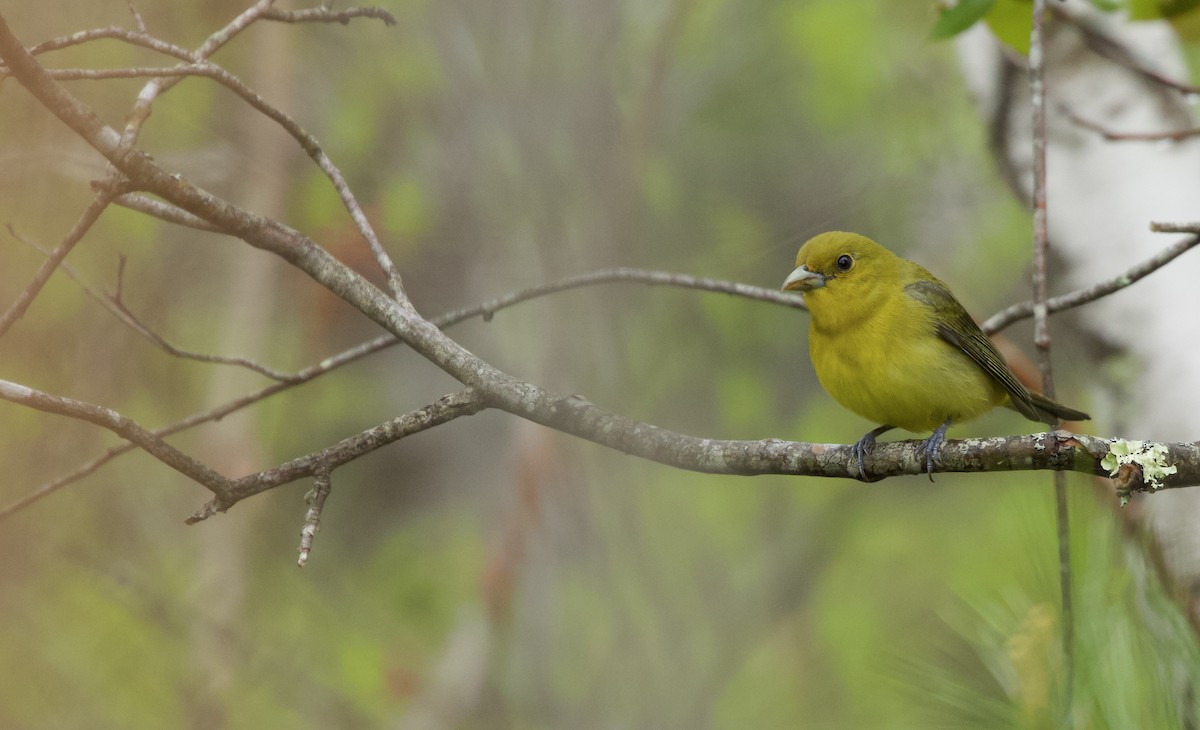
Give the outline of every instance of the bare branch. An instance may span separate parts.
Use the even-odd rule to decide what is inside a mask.
[[[92,460],[70,472],[41,485],[29,493],[0,509],[0,522],[7,518],[55,492],[59,489],[87,477],[116,456],[130,451],[137,448],[127,441],[117,446],[112,447],[104,454]]]
[[[191,51],[149,35],[144,30],[132,31],[119,27],[111,27],[87,30],[45,41],[30,48],[30,54],[37,55],[102,39],[116,39],[132,45],[143,47],[193,64],[204,60]]]
[[[255,372],[280,382],[290,381],[293,376],[257,362],[247,357],[219,355],[189,351],[175,346],[139,319],[124,303],[122,297],[122,288],[119,283],[117,293],[103,297],[107,309],[121,321],[143,337],[168,354],[179,358],[212,364],[234,365]],[[83,283],[78,276],[71,275],[90,295],[93,291]],[[120,269],[123,271],[124,258]]]
[[[385,422],[323,449],[289,461],[272,468],[234,480],[229,489],[216,495],[213,501],[187,520],[191,524],[223,511],[243,499],[292,481],[313,476],[323,471],[330,472],[342,465],[400,439],[443,424],[460,417],[472,415],[487,407],[479,392],[469,388],[460,392],[448,395],[429,405]]]
[[[500,371],[447,338],[434,324],[393,300],[302,234],[233,205],[162,169],[139,149],[120,147],[118,134],[101,124],[86,106],[55,83],[27,53],[0,16],[0,53],[20,82],[48,108],[117,166],[138,187],[239,237],[251,245],[272,252],[298,268],[478,394],[484,406],[498,408],[531,421],[637,456],[686,469],[727,474],[784,473],[852,477],[858,472],[848,446],[788,444],[779,441],[721,442],[673,433],[610,413],[578,397],[552,393]],[[1060,435],[960,442],[967,448],[959,453],[955,442],[944,445],[942,470],[965,471],[1011,468],[1054,468],[1099,473],[1099,459],[1107,449],[1104,440]],[[311,476],[318,464],[307,457],[236,482],[236,487],[223,498],[239,498],[296,478]],[[879,449],[870,466],[878,474],[919,473],[925,464],[917,454],[918,442],[902,442]],[[1196,467],[1181,463],[1177,478],[1196,477]],[[900,457],[890,465],[881,460],[885,457]],[[225,501],[211,505],[212,512],[221,509]],[[329,463],[329,455],[321,454],[320,463]],[[1097,449],[1094,457],[1085,445]]]
[[[5,380],[0,380],[0,399],[23,405],[38,410],[89,422],[113,432],[138,446],[160,461],[219,495],[226,494],[232,485],[230,481],[212,469],[184,454],[132,420],[112,410],[88,403],[60,396],[56,396]]]
[[[338,11],[324,5],[319,7],[299,10],[283,10],[272,7],[262,14],[262,19],[290,23],[315,22],[348,24],[352,19],[362,17],[371,18],[381,20],[389,27],[397,24],[395,17],[385,10],[377,7],[356,7]]]
[[[227,233],[218,227],[179,208],[164,202],[141,194],[128,193],[115,198],[112,202],[117,205],[140,212],[167,222],[207,232]]]
[[[132,0],[127,0],[127,6],[135,25],[141,33],[145,33],[147,29],[143,17],[134,4]]]
[[[816,444],[769,439],[758,441],[706,439],[670,431],[604,411],[578,396],[562,399],[556,412],[545,425],[665,465],[696,472],[745,476],[771,474],[859,478],[858,463],[850,445]],[[229,489],[187,520],[190,524],[227,509],[240,500],[297,479],[311,477],[321,468],[333,469],[393,441],[488,407],[482,394],[468,389],[306,456],[234,481]],[[934,469],[935,473],[1040,470],[1071,471],[1108,476],[1101,464],[1112,442],[1107,439],[1060,431],[1030,435],[944,441]],[[868,471],[878,478],[927,473],[921,440],[878,443],[867,458]],[[1200,444],[1168,444],[1166,460],[1178,467],[1161,488],[1174,488],[1200,482]]]
[[[729,294],[801,309],[805,308],[801,297],[791,293],[726,281],[698,277],[663,271],[620,267],[599,270],[564,278],[555,282],[510,293],[484,303],[449,312],[433,320],[438,326],[444,328],[471,317],[482,316],[488,322],[495,312],[521,302],[570,289],[615,282],[626,282],[652,285],[681,287]]]
[[[58,80],[105,80],[125,78],[207,77],[228,88],[257,110],[274,121],[293,137],[330,181],[387,279],[393,296],[403,303],[408,303],[399,273],[383,246],[341,172],[314,137],[288,115],[269,103],[234,75],[217,65],[207,62],[200,62],[167,67],[135,67],[116,69],[56,69],[47,71],[48,77]]]
[[[133,107],[127,118],[124,130],[120,138],[122,147],[126,149],[131,148],[136,142],[142,127],[150,115],[153,102],[161,95],[178,83],[182,77],[157,77],[150,80],[139,92]],[[261,15],[272,6],[274,0],[261,0],[236,17],[225,26],[209,36],[197,50],[190,54],[189,60],[193,62],[202,62],[235,36],[256,21]]]
[[[238,15],[225,26],[211,34],[195,52],[200,58],[209,58],[218,50],[272,9],[275,0],[260,0],[249,8]]]
[[[1150,227],[1153,232],[1184,233],[1200,234],[1200,222],[1194,223],[1179,223],[1151,222]],[[1187,239],[1191,242],[1195,243],[1194,239]]]
[[[448,312],[431,320],[438,327],[445,328],[479,315],[487,320],[496,312],[524,301],[574,288],[614,282],[624,282],[683,287],[729,294],[801,308],[802,299],[784,292],[725,281],[693,277],[669,272],[626,268],[615,268],[590,272],[504,295],[480,304]],[[399,343],[394,335],[382,335],[324,360],[318,364],[295,373],[287,381],[266,387],[237,399],[193,415],[179,422],[155,431],[156,435],[165,436],[219,419],[271,396],[312,380],[352,362]],[[1047,307],[1050,313],[1080,305],[1128,285],[1159,268],[1194,245],[1198,239],[1188,239],[1174,245],[1116,277],[1088,288],[1048,300]],[[1,519],[68,484],[88,476],[105,463],[131,450],[131,446],[119,446],[68,474],[40,486],[24,498],[0,512]],[[994,332],[1033,314],[1032,302],[1025,302],[1005,309],[982,324],[985,331]],[[133,198],[160,206],[176,215],[191,216],[167,204],[140,196],[125,195],[117,202],[123,202]]]
[[[596,271],[566,278],[550,284],[504,295],[478,305],[451,311],[432,319],[433,325],[444,329],[471,318],[482,317],[488,321],[495,312],[528,300],[573,288],[612,282],[624,282],[674,286],[728,294],[802,309],[802,299],[790,293],[731,282],[687,276],[669,272],[628,268],[616,268]],[[289,376],[287,380],[263,388],[154,431],[160,437],[177,433],[205,423],[216,421],[267,398],[313,380],[329,372],[400,343],[399,339],[389,333],[359,344]],[[70,472],[37,487],[29,494],[0,511],[0,520],[70,484],[89,476],[106,463],[132,450],[132,445],[119,445]]]
[[[0,338],[4,335],[9,329],[27,310],[61,262],[93,225],[116,195],[121,191],[121,187],[114,178],[102,184],[92,201],[64,239],[49,255],[39,268],[30,284],[25,288],[4,314],[0,316]]]
[[[282,11],[273,8],[273,0],[260,0],[214,33],[193,53],[143,34],[125,35],[114,29],[109,37],[116,37],[153,48],[188,61],[190,65],[202,64],[232,38],[262,18],[286,22],[347,22],[354,17],[367,17],[381,19],[388,25],[395,25],[395,18],[385,11],[373,8],[353,8],[338,12],[322,7],[308,10]],[[260,111],[279,123],[300,142],[302,146],[329,178],[386,277],[392,294],[400,303],[408,304],[400,275],[378,238],[341,173],[312,137],[280,111],[269,105],[233,76],[222,70],[221,74],[213,77],[231,88]],[[153,102],[190,73],[161,72],[154,74],[138,95],[121,137],[121,145],[127,149],[133,145],[150,113]],[[131,5],[135,19],[141,28],[140,17]]]
[[[1048,324],[1048,256],[1050,241],[1048,226],[1046,181],[1047,171],[1046,106],[1044,46],[1044,26],[1046,18],[1046,0],[1033,0],[1029,67],[1034,156],[1033,185],[1034,272],[1033,276],[1034,336],[1042,378],[1042,391],[1049,398],[1056,397],[1051,357],[1051,341]],[[1074,628],[1070,568],[1070,525],[1065,473],[1055,472],[1054,481],[1062,622],[1062,644],[1065,668],[1065,703],[1068,719],[1071,715],[1074,668]],[[1057,425],[1058,417],[1052,415],[1052,425]]]
[[[70,278],[91,298],[99,303],[118,320],[168,354],[177,357],[206,363],[238,366],[263,375],[276,381],[285,382],[291,381],[295,376],[264,365],[246,357],[216,355],[185,350],[172,344],[139,319],[123,302],[121,281],[123,281],[124,259],[122,259],[118,277],[118,289],[116,294],[101,293],[86,282],[74,269],[64,262],[60,262],[59,268]],[[16,231],[12,225],[7,225],[9,232],[19,241],[42,253],[46,253],[43,248]]]
[[[1200,241],[1200,234],[1188,238],[1178,241],[1151,257],[1112,278],[1075,291],[1048,299],[1045,303],[1047,314],[1066,310],[1091,302],[1127,287],[1161,268],[1177,257],[1195,247]],[[993,334],[1018,321],[1029,318],[1034,312],[1034,305],[1031,300],[1008,306],[979,325],[986,334]],[[1200,223],[1192,228],[1176,226],[1167,228],[1170,224],[1152,224],[1152,230],[1168,232],[1187,232],[1200,233]]]
[[[1083,15],[1066,11],[1053,7],[1055,18],[1071,24],[1080,31],[1088,48],[1099,55],[1139,75],[1152,83],[1183,94],[1191,95],[1200,93],[1200,87],[1171,79],[1143,64],[1141,60],[1131,53],[1128,48],[1110,38],[1094,23],[1087,21]]]
[[[216,421],[275,394],[312,380],[321,375],[399,342],[396,338],[390,335],[385,335],[342,352],[315,365],[300,371],[290,380],[273,384],[228,402],[194,414],[175,423],[159,428],[152,432],[157,437],[164,437],[181,432],[202,424]],[[103,454],[69,472],[39,486],[27,495],[0,510],[0,521],[64,487],[85,478],[112,460],[135,449],[136,445],[125,443],[110,448]]]
[[[673,432],[603,411],[582,399],[573,397],[576,413],[564,411],[562,421],[577,415],[599,421],[616,437],[604,445],[668,466],[701,473],[749,476],[773,474],[832,477],[860,480],[852,445],[789,442],[776,439],[754,440],[729,440],[707,439]],[[938,473],[966,473],[1039,470],[1074,471],[1090,475],[1109,476],[1101,463],[1113,442],[1109,439],[1056,431],[1022,436],[959,439],[944,441],[934,471]],[[380,446],[375,440],[392,428],[403,430],[388,442],[475,412],[485,407],[479,396],[465,390],[330,447],[263,472],[236,480],[227,498],[218,497],[187,521],[192,524],[228,507],[240,500],[294,480],[313,476],[322,465],[332,469]],[[868,471],[878,478],[907,475],[924,477],[927,468],[919,439],[876,444],[867,460]],[[1168,443],[1166,460],[1179,468],[1159,489],[1184,487],[1200,482],[1200,443]],[[1135,482],[1125,488],[1149,491],[1149,487]]]
[[[1039,363],[1042,374],[1042,388],[1047,397],[1054,398],[1054,386],[1050,357],[1050,341],[1047,306],[1048,292],[1048,279],[1047,264],[1049,245],[1046,184],[1046,123],[1043,33],[1046,11],[1045,0],[1033,0],[1033,19],[1029,57],[1029,68],[1033,139],[1033,222],[1034,256],[1033,283],[1034,343],[1039,352]]]

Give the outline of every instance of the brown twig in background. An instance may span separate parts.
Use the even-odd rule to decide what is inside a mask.
[[[123,295],[124,272],[126,260],[123,255],[119,260],[116,292],[105,297],[110,309],[120,320],[140,335],[168,354],[177,357],[206,363],[238,366],[280,382],[286,382],[295,377],[257,362],[249,358],[238,356],[218,355],[189,351],[175,346],[143,322],[124,304]],[[74,276],[87,292],[88,287]]]
[[[1142,142],[1163,141],[1181,141],[1195,137],[1200,136],[1200,128],[1191,128],[1180,130],[1157,132],[1131,133],[1113,131],[1097,123],[1080,116],[1065,105],[1060,104],[1057,109],[1075,124],[1083,128],[1097,133],[1103,138],[1110,141],[1121,142],[1138,141]]]
[[[1056,396],[1050,352],[1051,342],[1048,325],[1048,255],[1050,240],[1048,226],[1046,180],[1047,174],[1046,147],[1046,113],[1044,24],[1046,19],[1046,0],[1034,0],[1032,6],[1032,25],[1029,55],[1029,70],[1033,141],[1033,211],[1034,257],[1033,284],[1034,340],[1041,372],[1043,394],[1052,399]],[[1064,673],[1064,694],[1063,705],[1067,724],[1071,724],[1074,674],[1074,631],[1070,563],[1070,525],[1066,475],[1057,471],[1053,478],[1058,548],[1062,625],[1062,642]]]
[[[84,292],[118,320],[168,354],[176,357],[208,363],[238,366],[263,375],[276,381],[285,382],[292,380],[295,376],[266,366],[245,357],[217,355],[187,351],[172,344],[143,322],[125,306],[122,297],[125,258],[121,257],[119,266],[117,291],[112,294],[102,293],[90,285],[67,263],[61,261],[58,268],[78,285]],[[10,234],[19,241],[43,254],[48,254],[43,248],[18,232],[10,223],[7,227]]]
[[[1200,241],[1200,234],[1173,243],[1153,256],[1115,276],[1087,287],[1048,299],[1045,303],[1047,315],[1080,306],[1116,292],[1136,282],[1163,267],[1179,256],[1195,247]],[[1034,304],[1031,300],[1009,306],[984,321],[980,326],[985,333],[993,334],[1016,322],[1034,316]],[[1158,224],[1152,224],[1152,230],[1168,232],[1200,232],[1200,223],[1193,228],[1155,228]]]
[[[100,184],[100,187],[92,201],[60,244],[49,254],[36,273],[33,279],[0,318],[0,338],[24,314],[62,261],[93,225],[110,203],[123,190],[121,185],[114,177]]]
[[[1068,23],[1080,32],[1087,47],[1098,55],[1134,72],[1156,85],[1184,94],[1191,95],[1200,93],[1200,86],[1174,80],[1146,66],[1123,45],[1113,40],[1093,23],[1088,21],[1082,15],[1054,8],[1054,19]]]

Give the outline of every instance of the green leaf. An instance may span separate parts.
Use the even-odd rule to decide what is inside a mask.
[[[959,0],[954,6],[940,10],[939,17],[931,32],[931,38],[935,40],[947,39],[955,36],[969,28],[986,15],[996,0]]]
[[[1032,4],[1020,0],[998,0],[986,19],[986,23],[999,40],[1023,55],[1028,55],[1032,25]]]

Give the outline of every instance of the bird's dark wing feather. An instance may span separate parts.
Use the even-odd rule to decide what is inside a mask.
[[[917,281],[906,286],[906,294],[927,305],[936,312],[935,321],[936,332],[939,337],[964,353],[1008,392],[1013,407],[1023,415],[1034,421],[1042,421],[1046,418],[1036,408],[1028,391],[1009,370],[1003,357],[945,285],[935,279]]]

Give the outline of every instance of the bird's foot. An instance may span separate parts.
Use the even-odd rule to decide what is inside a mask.
[[[937,458],[947,430],[952,420],[948,419],[936,428],[932,434],[919,448],[918,453],[924,453],[926,461],[926,471],[930,481],[934,481],[932,475],[934,462]]]
[[[895,427],[888,425],[882,425],[864,435],[863,437],[852,446],[852,455],[855,459],[857,464],[859,479],[863,481],[874,481],[868,477],[865,469],[864,460],[865,455],[875,443],[876,437]]]

